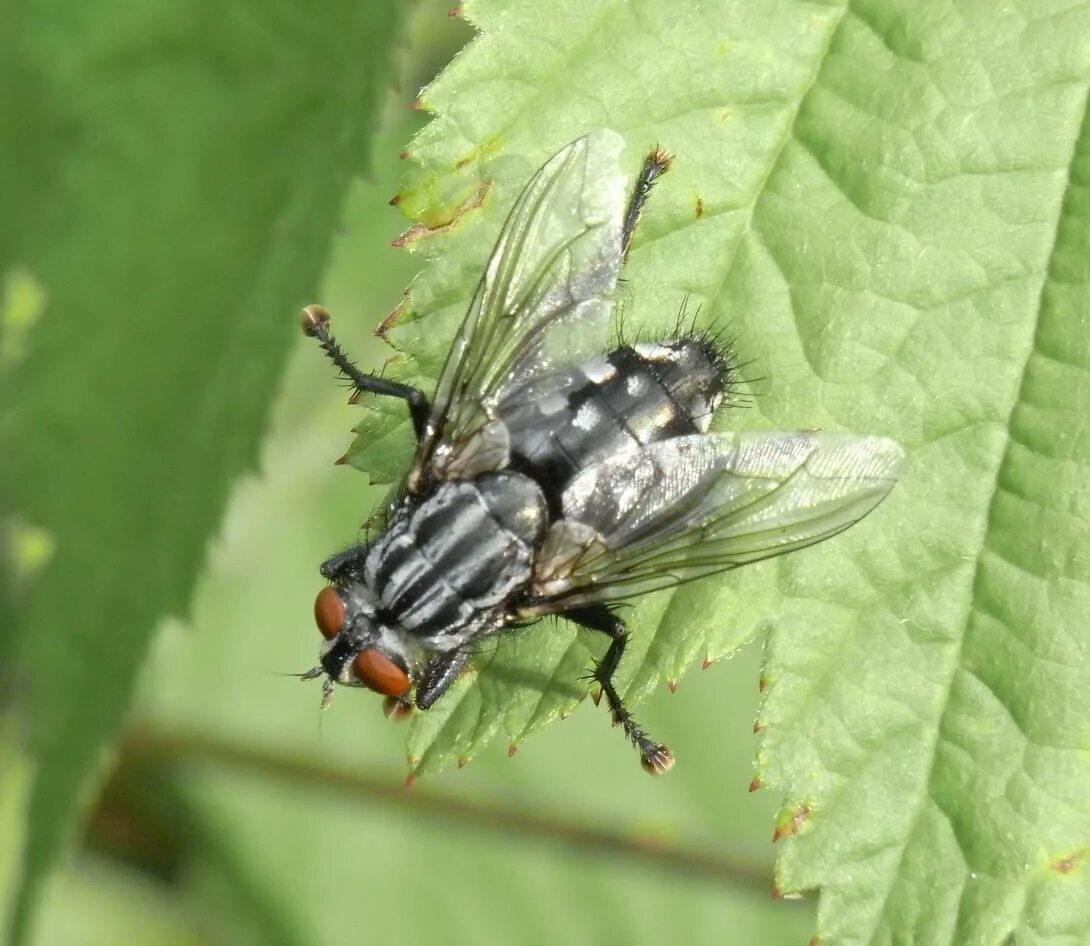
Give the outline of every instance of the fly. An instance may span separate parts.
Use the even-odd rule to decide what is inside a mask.
[[[325,560],[320,571],[329,583],[317,596],[314,616],[324,639],[319,664],[304,677],[324,677],[324,703],[337,684],[367,687],[386,696],[389,713],[430,708],[454,683],[482,639],[552,614],[604,634],[609,644],[590,674],[647,771],[662,774],[674,763],[672,751],[649,736],[628,711],[613,682],[629,635],[613,603],[814,544],[845,530],[872,510],[892,488],[903,466],[903,450],[887,438],[822,432],[710,432],[711,419],[738,380],[729,350],[713,336],[690,330],[656,342],[608,348],[608,329],[617,279],[644,204],[656,179],[669,168],[670,156],[657,148],[647,156],[628,199],[620,165],[621,137],[604,129],[578,139],[550,158],[519,195],[496,243],[430,399],[419,389],[360,371],[336,344],[323,307],[307,306],[302,324],[356,391],[404,399],[417,440],[413,461],[376,537]]]

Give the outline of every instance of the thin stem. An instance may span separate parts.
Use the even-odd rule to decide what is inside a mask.
[[[645,838],[582,821],[539,814],[495,800],[473,801],[416,784],[410,789],[384,775],[315,762],[300,756],[290,756],[199,734],[144,726],[129,732],[121,744],[121,762],[173,764],[195,762],[242,769],[286,781],[337,792],[358,801],[377,801],[399,809],[481,829],[490,829],[510,838],[515,835],[543,840],[597,854],[632,859],[663,869],[755,891],[767,897],[772,895],[772,864],[727,857],[696,846],[658,838]]]

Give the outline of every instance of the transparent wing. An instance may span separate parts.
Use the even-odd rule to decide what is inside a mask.
[[[895,441],[879,437],[813,432],[787,433],[734,433],[685,436],[633,449],[583,471],[571,482],[563,497],[563,518],[553,525],[544,543],[534,589],[537,597],[531,612],[543,613],[565,607],[612,600],[652,591],[808,546],[843,531],[871,511],[887,494],[901,474],[905,454]]]
[[[605,349],[613,294],[621,262],[621,221],[624,204],[625,178],[618,169],[622,140],[615,132],[599,130],[572,143],[553,156],[530,181],[517,200],[501,232],[462,325],[453,342],[439,380],[415,467],[443,476],[465,476],[499,465],[505,458],[502,425],[492,424],[498,403],[516,389],[527,397],[539,396],[534,386]]]

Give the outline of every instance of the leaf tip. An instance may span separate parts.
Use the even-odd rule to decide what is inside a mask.
[[[388,333],[395,328],[404,320],[411,309],[409,297],[405,295],[390,311],[373,331],[374,335],[389,343]]]
[[[390,245],[396,248],[403,248],[421,237],[428,229],[421,224],[414,224],[392,240]]]
[[[812,804],[803,803],[793,808],[782,810],[778,818],[772,839],[774,843],[785,837],[791,836],[799,832],[806,823],[813,810]]]
[[[772,899],[779,900],[799,900],[803,898],[803,893],[796,891],[784,890],[778,886],[774,885],[771,891]]]
[[[672,693],[676,693],[678,686],[678,679],[667,679],[665,682],[667,689]]]

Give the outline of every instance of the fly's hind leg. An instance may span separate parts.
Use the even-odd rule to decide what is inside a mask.
[[[616,725],[621,725],[627,737],[640,752],[642,765],[649,773],[657,775],[666,772],[674,764],[674,755],[668,747],[651,739],[632,717],[613,685],[613,678],[622,658],[628,639],[628,632],[622,620],[603,604],[563,612],[562,616],[583,626],[606,634],[611,642],[604,656],[595,666],[592,677],[601,686]]]
[[[371,393],[401,398],[406,401],[417,439],[422,439],[430,408],[427,397],[416,388],[360,371],[353,361],[344,353],[329,330],[330,318],[328,311],[320,305],[308,305],[303,309],[302,328],[305,334],[316,339],[323,350],[345,379],[351,383],[357,393]]]
[[[645,158],[644,163],[638,176],[624,216],[622,236],[622,260],[626,260],[628,255],[632,238],[644,206],[658,178],[670,168],[672,156],[662,148],[656,146]]]

